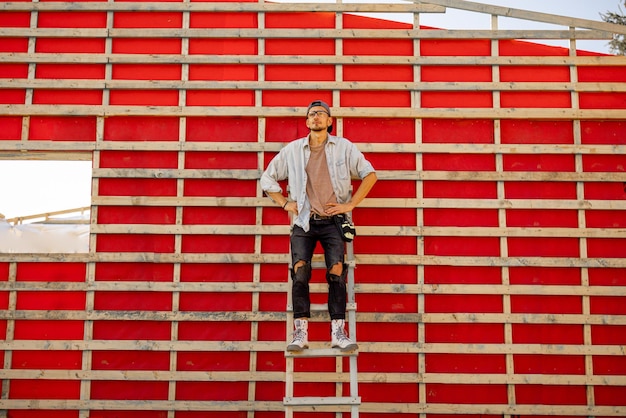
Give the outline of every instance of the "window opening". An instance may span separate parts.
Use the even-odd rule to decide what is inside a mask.
[[[88,252],[92,169],[91,161],[57,160],[0,160],[0,253],[65,253]]]

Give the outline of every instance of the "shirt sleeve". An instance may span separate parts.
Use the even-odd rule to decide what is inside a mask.
[[[283,148],[271,161],[266,169],[263,173],[260,180],[261,187],[264,192],[282,192],[283,191],[278,182],[287,178],[288,176],[288,170],[285,155],[285,149]]]
[[[371,173],[375,171],[373,165],[367,160],[362,152],[357,148],[355,144],[351,143],[350,159],[351,175],[353,177],[362,179]]]

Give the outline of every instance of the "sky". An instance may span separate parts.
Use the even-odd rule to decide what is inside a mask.
[[[601,13],[613,12],[626,11],[624,7],[624,0],[479,0],[474,2],[564,16],[602,21]],[[491,19],[488,15],[479,13],[457,10],[449,8],[445,14],[431,13],[420,14],[420,25],[449,29],[491,29]],[[499,17],[498,22],[500,29],[563,29],[563,27],[516,19]],[[589,41],[577,40],[577,48],[590,51],[609,53],[608,40],[597,40]],[[569,47],[569,40],[563,41],[543,41],[540,43]],[[402,3],[402,0],[348,0],[352,2],[387,2]],[[407,16],[396,16],[397,20],[411,22],[411,17]]]
[[[91,163],[82,161],[63,162],[43,161],[8,161],[0,159],[0,211],[7,219],[15,217],[76,208],[90,205]],[[587,19],[601,21],[600,14],[609,11],[618,12],[625,0],[482,0],[481,3]],[[490,17],[483,14],[448,9],[445,14],[420,14],[420,24],[447,29],[490,29]],[[499,29],[554,29],[554,26],[514,19],[499,18]],[[577,41],[578,49],[608,53],[608,41]],[[402,2],[399,0],[345,0],[358,3],[371,2]],[[393,17],[398,20],[410,22],[412,18],[408,15]],[[567,41],[546,42],[552,45],[568,46]],[[378,16],[389,19],[389,15]]]
[[[12,161],[0,160],[0,213],[8,219],[20,216],[32,215],[55,211],[60,211],[82,207],[90,206],[91,194],[91,161],[26,161],[22,160]]]

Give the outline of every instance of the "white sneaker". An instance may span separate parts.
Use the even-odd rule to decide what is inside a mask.
[[[342,352],[346,352],[351,351],[358,349],[358,345],[350,340],[346,334],[344,329],[345,325],[345,320],[341,319],[332,320],[331,329],[331,342],[332,348],[339,348]]]
[[[293,335],[293,339],[291,343],[287,346],[287,351],[298,352],[309,347],[308,344],[308,321],[304,319],[296,319],[294,322],[295,329]]]

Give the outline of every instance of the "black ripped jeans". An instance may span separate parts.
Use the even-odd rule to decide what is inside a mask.
[[[344,264],[341,276],[334,275],[329,272],[333,265],[344,262],[345,245],[332,218],[327,220],[311,220],[309,232],[305,232],[300,226],[294,226],[291,234],[292,270],[292,299],[294,318],[307,318],[311,317],[310,304],[309,282],[311,277],[311,261],[316,246],[318,242],[322,245],[327,269],[326,278],[329,286],[328,301],[328,309],[331,319],[345,319],[346,305],[346,283],[347,269]],[[294,265],[302,260],[307,263],[294,271]]]

